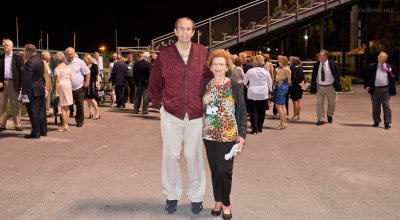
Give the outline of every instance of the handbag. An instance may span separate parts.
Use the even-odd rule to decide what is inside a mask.
[[[275,89],[270,93],[269,100],[273,102],[274,102],[276,93],[276,89]]]

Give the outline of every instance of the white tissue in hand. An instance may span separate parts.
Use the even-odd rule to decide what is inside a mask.
[[[228,154],[225,154],[225,160],[229,160],[230,159],[234,156],[236,156],[240,151],[241,153],[241,149],[238,149],[239,145],[239,143],[238,143],[234,145],[231,150]]]

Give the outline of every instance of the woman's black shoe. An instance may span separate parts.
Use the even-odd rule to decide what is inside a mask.
[[[223,218],[224,220],[228,220],[232,219],[232,213],[230,214],[224,214],[223,212]]]
[[[221,212],[221,210],[217,211],[212,210],[211,213],[212,216],[220,216]]]

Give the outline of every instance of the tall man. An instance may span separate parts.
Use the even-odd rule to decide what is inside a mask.
[[[328,122],[331,123],[333,122],[333,116],[335,111],[336,99],[336,92],[342,90],[340,83],[341,75],[339,67],[337,63],[331,60],[328,60],[328,51],[324,50],[321,50],[319,56],[319,61],[314,64],[312,75],[312,79],[311,84],[310,93],[317,94],[317,105],[316,107],[318,120],[316,124],[317,126],[325,124],[325,108],[324,106],[326,96],[328,101],[327,116]]]
[[[41,136],[47,136],[47,123],[46,114],[45,91],[45,84],[43,76],[44,72],[44,64],[43,62],[36,53],[36,49],[34,45],[30,44],[26,44],[24,50],[25,58],[26,62],[25,64],[22,82],[22,96],[28,97],[29,101],[26,105],[32,127],[32,132],[24,137],[27,138],[33,138],[37,139]]]
[[[203,46],[190,41],[193,36],[195,31],[194,22],[189,18],[179,18],[175,23],[174,33],[178,38],[177,42],[162,49],[152,69],[150,76],[149,89],[153,107],[160,109],[161,117],[161,131],[163,142],[163,154],[161,175],[162,185],[162,192],[167,198],[165,210],[169,213],[176,213],[177,202],[180,198],[182,193],[182,183],[179,162],[183,141],[184,149],[184,156],[186,160],[189,180],[187,194],[192,204],[192,212],[196,214],[202,211],[202,201],[204,196],[206,183],[203,157],[202,128],[202,115],[203,111],[202,102],[202,90],[204,79],[214,77],[206,66],[206,62],[208,55],[208,50]]]
[[[115,87],[116,99],[117,104],[116,108],[125,108],[125,102],[123,92],[124,87],[125,83],[125,76],[128,70],[128,69],[127,65],[123,62],[120,61],[120,59],[117,59],[114,64],[113,66],[111,75],[109,79]]]
[[[134,106],[134,114],[138,114],[141,103],[143,97],[142,114],[148,114],[149,98],[149,86],[148,88],[150,73],[152,68],[152,64],[149,62],[150,58],[150,56],[149,52],[145,52],[142,54],[140,54],[140,60],[135,63],[133,72],[134,74],[134,79],[135,83],[136,91]]]
[[[9,100],[10,103],[12,115],[14,126],[17,131],[22,131],[21,122],[21,109],[19,101],[18,103],[18,98],[21,87],[21,82],[24,65],[23,57],[13,52],[13,42],[9,39],[3,39],[4,54],[0,55],[0,132],[6,129],[7,117],[7,104]]]
[[[370,64],[365,77],[364,82],[364,88],[371,94],[372,108],[373,118],[374,122],[373,127],[378,127],[381,120],[381,104],[383,108],[385,129],[389,129],[392,127],[390,125],[392,121],[391,118],[391,110],[389,102],[390,100],[390,96],[396,94],[395,83],[395,75],[392,71],[392,66],[386,63],[388,56],[387,52],[380,52],[378,58],[378,62]]]
[[[50,107],[50,94],[52,91],[52,87],[51,78],[52,72],[50,68],[50,61],[51,57],[49,52],[47,51],[43,51],[41,55],[44,63],[44,77],[43,75],[45,82],[45,90],[48,91],[48,96],[44,99],[46,99],[46,116],[49,117],[50,115],[49,109]]]
[[[84,61],[76,57],[75,56],[75,52],[73,48],[70,47],[65,50],[66,59],[65,64],[69,66],[71,69],[72,84],[73,96],[76,106],[76,113],[75,120],[77,124],[77,127],[82,127],[84,123],[84,95],[85,97],[84,88],[88,88],[90,81],[90,71]]]

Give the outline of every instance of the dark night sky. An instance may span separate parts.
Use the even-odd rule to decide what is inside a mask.
[[[118,46],[136,46],[135,36],[141,38],[140,45],[149,45],[152,39],[173,31],[175,20],[179,17],[187,16],[197,22],[252,1],[250,0],[213,0],[191,1],[110,1],[106,4],[102,3],[88,5],[84,2],[96,3],[101,1],[56,1],[45,3],[38,1],[31,1],[27,3],[19,1],[12,1],[17,3],[2,3],[0,17],[0,38],[12,38],[16,47],[16,17],[18,17],[19,27],[19,41],[20,47],[27,43],[34,43],[37,47],[40,36],[40,30],[43,30],[43,45],[46,49],[46,34],[49,33],[49,49],[62,50],[73,45],[73,34],[76,33],[76,51],[88,52],[97,51],[100,45],[104,45],[110,50],[115,50],[115,28],[118,28]],[[51,8],[46,9],[45,5]]]

